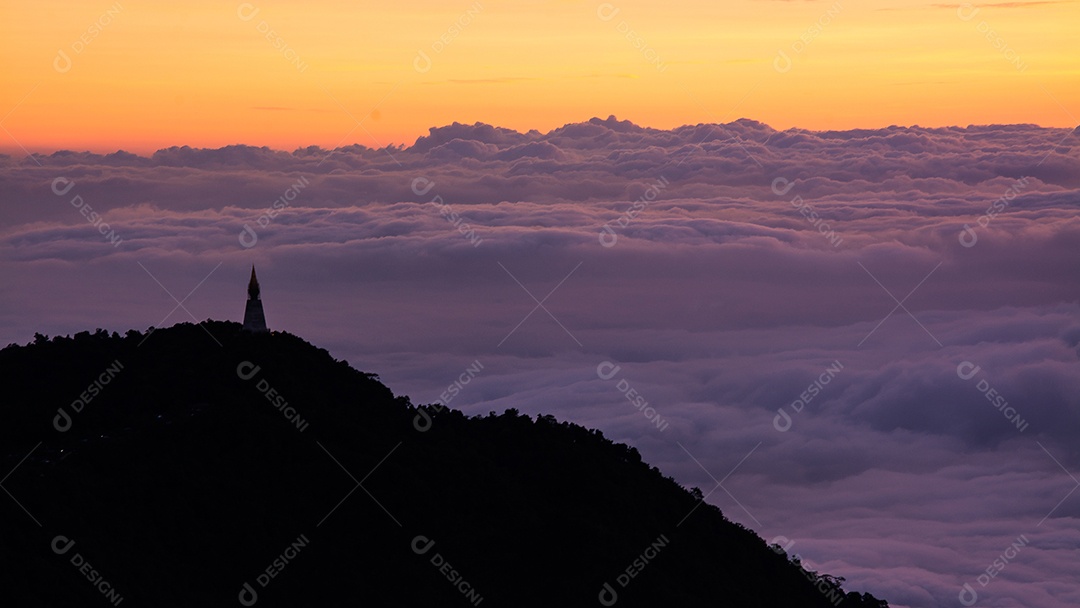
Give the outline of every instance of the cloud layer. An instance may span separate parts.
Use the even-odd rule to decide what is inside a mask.
[[[258,265],[269,324],[305,337],[420,402],[433,402],[477,360],[484,366],[449,402],[473,414],[512,407],[584,423],[639,448],[645,458],[684,484],[700,486],[727,515],[769,538],[783,535],[806,560],[900,606],[957,606],[965,582],[978,594],[980,606],[1062,606],[1080,603],[1070,559],[1078,547],[1080,436],[1080,133],[1013,124],[932,129],[905,127],[837,132],[779,131],[750,120],[655,131],[609,117],[528,134],[481,124],[437,127],[409,148],[275,151],[238,145],[216,150],[170,148],[151,155],[70,153],[0,160],[0,266],[8,279],[0,293],[0,341],[27,343],[35,333],[69,333],[99,326],[119,331],[204,318],[241,318],[248,266]],[[985,572],[1021,535],[1029,541],[991,578]]]

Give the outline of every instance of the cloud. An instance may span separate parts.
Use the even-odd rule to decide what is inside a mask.
[[[269,325],[301,335],[420,402],[433,402],[476,360],[485,367],[449,404],[475,414],[512,407],[584,423],[639,448],[645,458],[681,482],[708,490],[731,473],[708,500],[767,538],[784,534],[809,561],[900,606],[955,606],[963,583],[974,584],[986,606],[1065,606],[1079,602],[1069,568],[1080,510],[1072,476],[1080,474],[1080,313],[1075,278],[1080,275],[1080,160],[1076,132],[1027,125],[780,131],[750,120],[658,130],[609,117],[528,134],[484,124],[437,126],[410,147],[275,150],[241,145],[213,150],[173,147],[148,156],[60,152],[35,159],[0,158],[0,264],[9,288],[0,290],[0,340],[25,343],[36,333],[69,333],[99,326],[120,331],[190,320],[166,291],[181,299],[196,318],[241,318],[248,267],[258,265]],[[1022,533],[1031,543],[985,588],[975,578]],[[620,389],[620,379],[653,408],[649,417]],[[619,367],[618,379],[601,379],[596,367],[606,360]],[[101,231],[102,222],[123,240],[114,247]]]

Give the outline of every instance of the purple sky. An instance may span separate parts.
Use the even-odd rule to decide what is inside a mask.
[[[770,539],[783,535],[813,565],[901,606],[958,606],[965,582],[978,594],[978,606],[1080,606],[1076,569],[1080,530],[1080,217],[1080,133],[1022,125],[932,129],[898,127],[842,132],[775,131],[753,120],[664,131],[596,119],[543,134],[456,124],[435,129],[411,148],[277,151],[239,146],[215,150],[172,148],[152,155],[61,153],[33,158],[0,157],[0,341],[5,344],[100,327],[121,332],[206,318],[241,320],[250,264],[257,265],[269,325],[301,336],[422,403],[431,403],[477,360],[483,367],[449,403],[470,414],[510,408],[572,420],[638,447],[645,459],[687,486],[699,486],[726,515]],[[1016,541],[1024,544],[985,586],[977,578]],[[662,430],[623,394],[632,387],[666,424]],[[597,373],[604,361],[620,366],[608,380]]]

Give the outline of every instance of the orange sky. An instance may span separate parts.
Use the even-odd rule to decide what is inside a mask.
[[[1080,115],[1080,2],[995,2],[974,5],[895,2],[731,0],[577,2],[488,0],[361,4],[340,0],[227,2],[138,0],[63,2],[7,3],[1,23],[0,151],[71,149],[149,151],[173,145],[212,147],[240,143],[287,149],[310,145],[411,143],[434,125],[479,121],[520,130],[540,129],[611,115],[658,128],[747,117],[781,128],[826,129],[918,124],[928,126],[1026,122],[1050,126],[1076,126]]]

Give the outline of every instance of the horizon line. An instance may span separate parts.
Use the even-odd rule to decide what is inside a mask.
[[[347,144],[341,143],[330,149],[317,144],[297,145],[290,150],[283,147],[236,142],[217,146],[193,146],[189,144],[175,144],[165,147],[151,147],[135,146],[111,148],[96,147],[79,149],[66,147],[20,146],[0,145],[0,156],[21,160],[29,156],[51,156],[61,153],[107,155],[124,153],[143,158],[150,158],[158,152],[186,148],[192,150],[213,151],[236,147],[258,149],[289,153],[312,148],[327,151],[356,147],[372,150],[391,148],[407,151],[438,130],[456,126],[475,127],[488,127],[521,135],[548,136],[561,129],[582,124],[612,123],[625,124],[642,131],[673,132],[685,129],[706,126],[722,127],[748,123],[759,125],[777,133],[801,132],[812,133],[848,133],[854,131],[881,131],[892,129],[944,130],[951,129],[966,130],[976,128],[1007,127],[1021,127],[1045,130],[1067,130],[1080,131],[1080,126],[1047,126],[1036,123],[970,123],[966,125],[952,124],[932,126],[916,124],[904,125],[894,123],[883,126],[859,126],[840,129],[816,129],[794,126],[784,129],[778,129],[767,123],[748,117],[741,117],[728,122],[717,122],[687,123],[671,128],[661,128],[636,123],[631,120],[620,120],[613,114],[604,119],[597,116],[581,121],[564,123],[547,131],[532,129],[525,131],[480,121],[471,123],[455,121],[447,124],[430,126],[427,133],[419,135],[410,143],[403,141],[390,143],[381,147],[373,147],[357,142]]]

